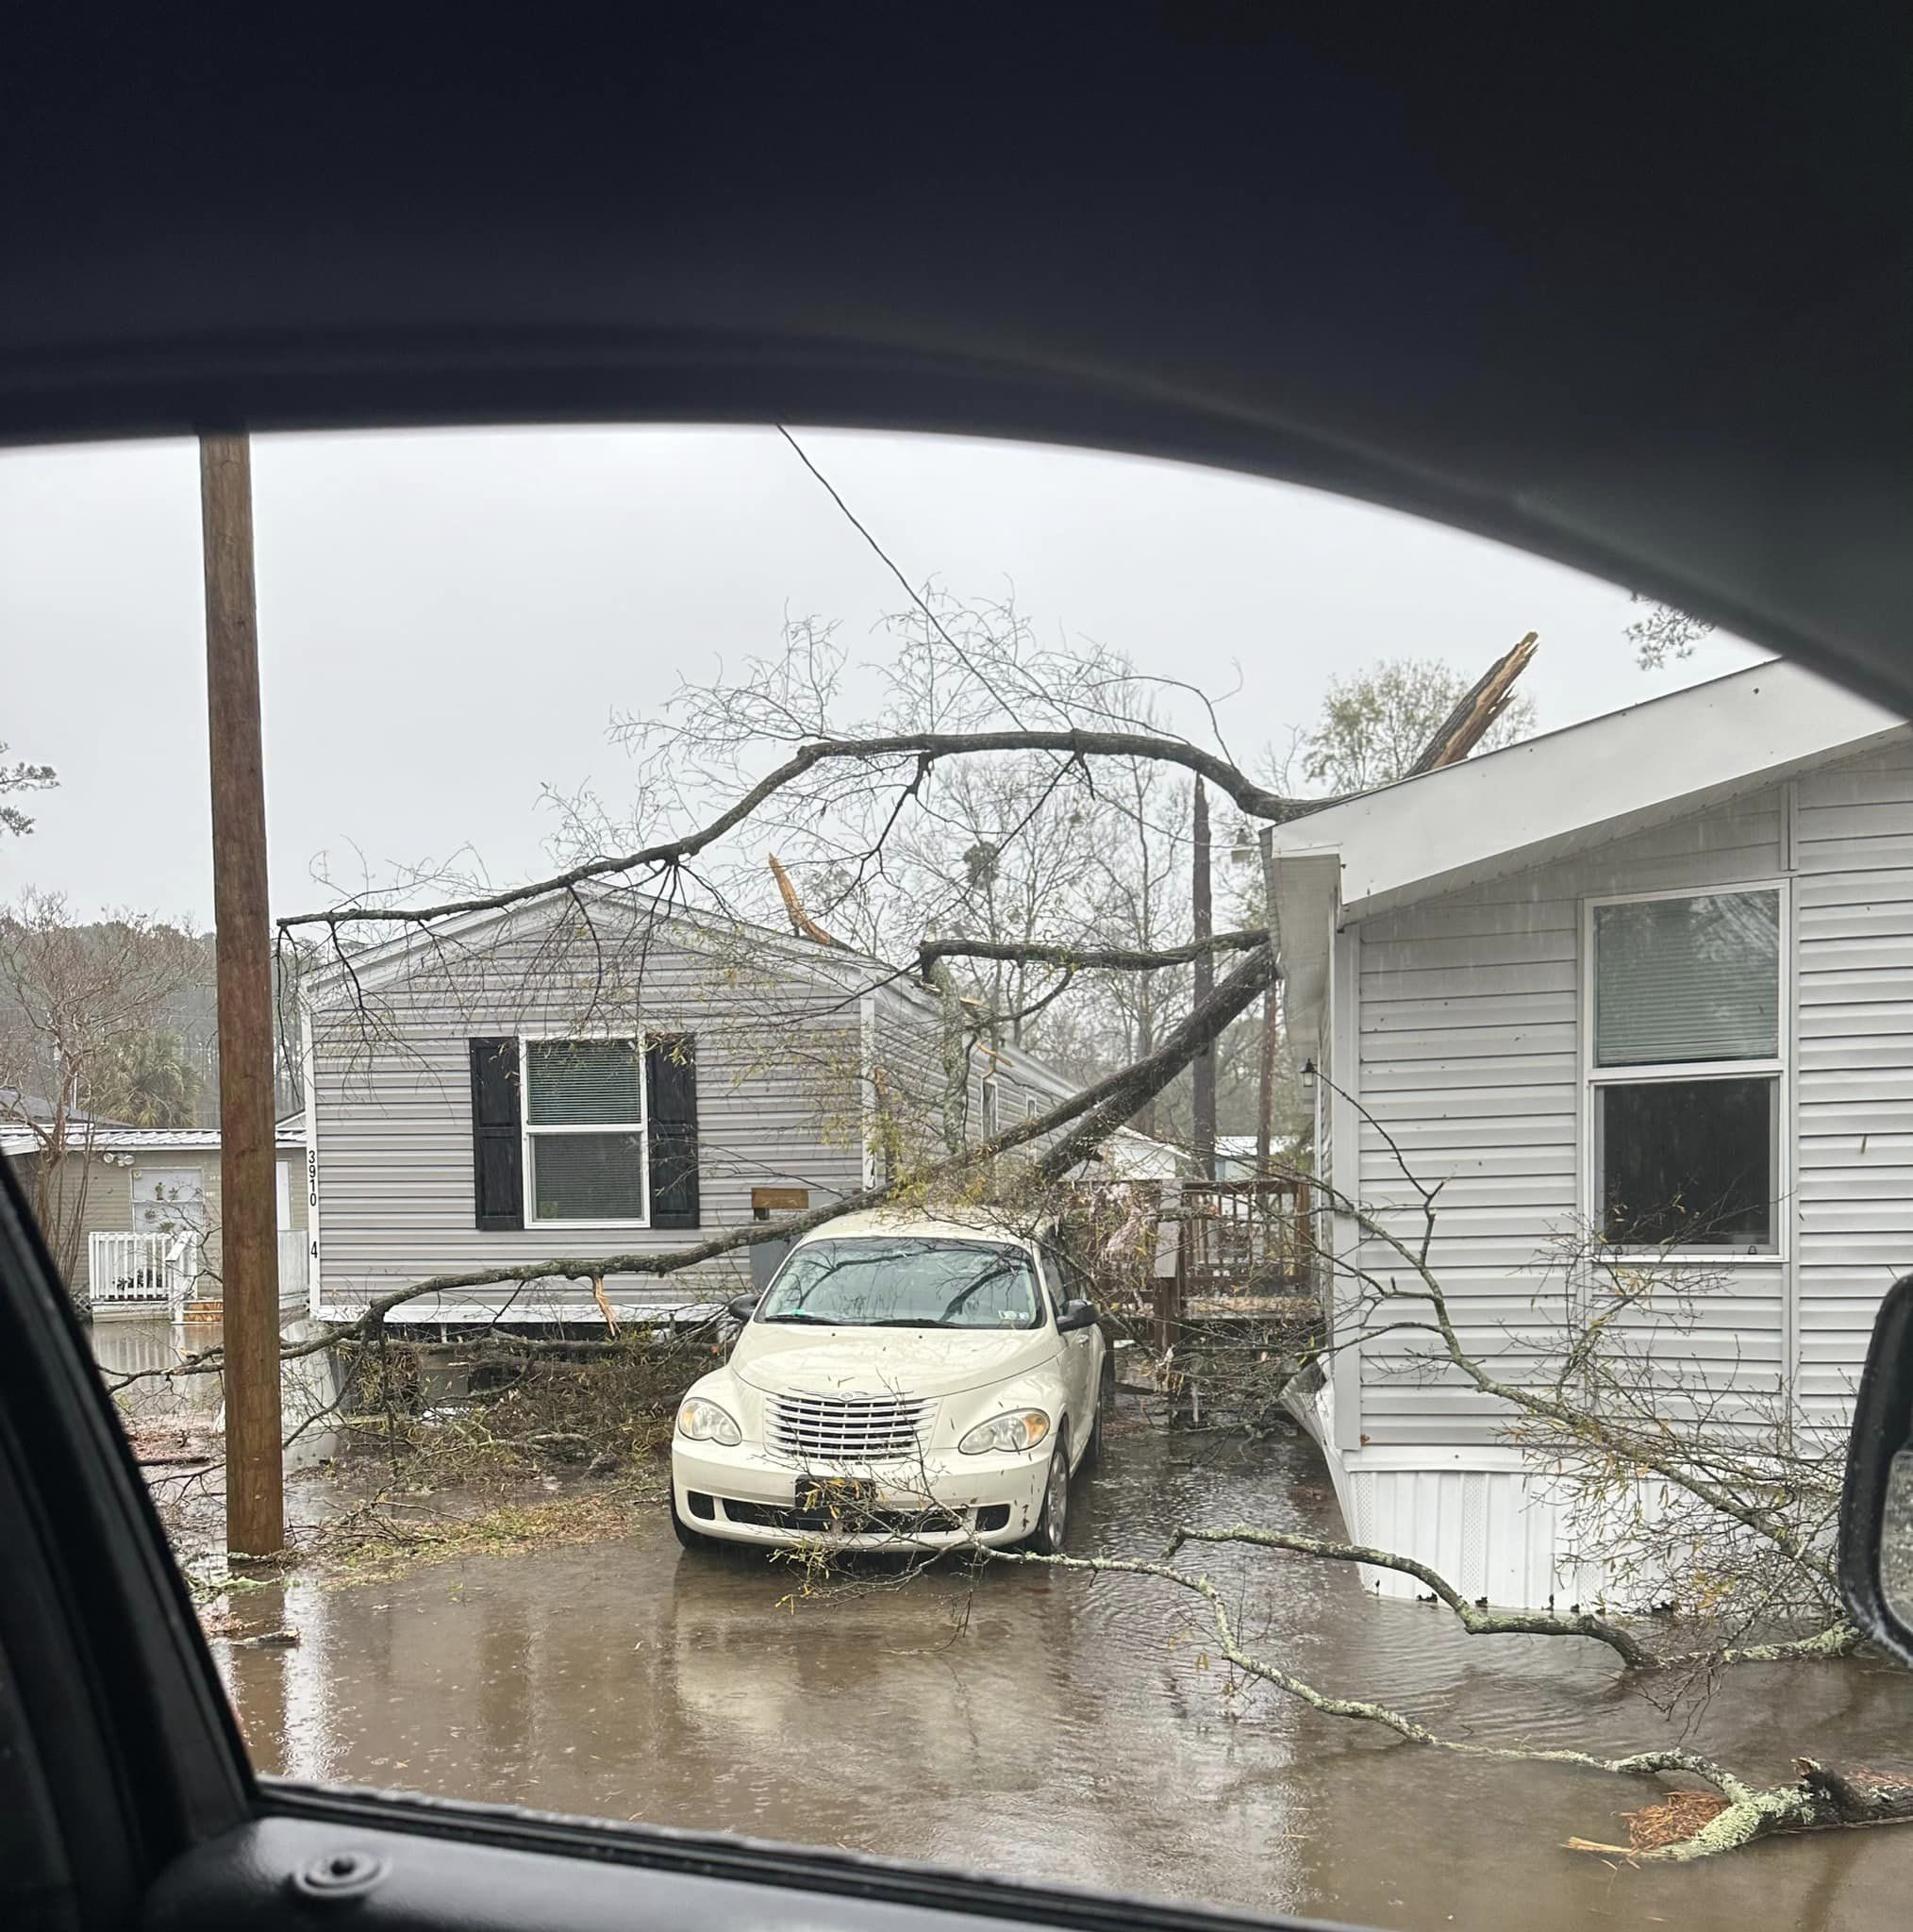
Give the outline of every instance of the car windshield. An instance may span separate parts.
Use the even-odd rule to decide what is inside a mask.
[[[761,1303],[757,1318],[760,1322],[857,1326],[1027,1329],[1040,1325],[1042,1307],[1028,1255],[1007,1244],[925,1237],[878,1237],[818,1241],[792,1253]]]

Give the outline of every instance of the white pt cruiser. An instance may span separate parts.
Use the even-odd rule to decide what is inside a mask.
[[[1023,1545],[1051,1555],[1061,1549],[1067,1529],[1070,1475],[1098,1457],[1112,1365],[1091,1305],[1066,1297],[1058,1254],[1047,1241],[972,1224],[881,1211],[832,1221],[795,1244],[758,1302],[732,1305],[748,1317],[727,1363],[692,1386],[678,1409],[672,1457],[674,1527],[688,1548],[713,1539],[771,1545],[817,1541],[850,1549]]]

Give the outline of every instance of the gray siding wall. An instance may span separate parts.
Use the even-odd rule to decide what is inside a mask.
[[[1844,1414],[1884,1289],[1913,1265],[1913,744],[1904,741],[1705,814],[1350,928],[1359,955],[1358,1096],[1422,1179],[1443,1183],[1433,1257],[1469,1343],[1514,1372],[1533,1355],[1522,1340],[1550,1332],[1548,1304],[1566,1285],[1549,1244],[1577,1227],[1589,1196],[1582,1049],[1584,902],[1589,897],[1787,878],[1790,933],[1781,1136],[1782,1255],[1707,1273],[1689,1333],[1655,1329],[1655,1365],[1688,1389],[1763,1398],[1789,1389],[1815,1413]],[[1487,1443],[1498,1436],[1493,1404],[1404,1362],[1408,1343],[1371,1340],[1362,1349],[1358,1424],[1344,1433],[1348,1444]],[[1421,1226],[1400,1167],[1376,1125],[1358,1131],[1361,1191],[1405,1236]],[[1361,1250],[1364,1266],[1386,1268],[1387,1249],[1372,1241]]]
[[[657,929],[643,935],[558,933],[525,921],[426,955],[395,984],[374,987],[365,997],[370,1018],[337,986],[313,1011],[313,1082],[323,1303],[340,1307],[426,1276],[577,1256],[675,1252],[752,1219],[751,1189],[766,1185],[807,1187],[815,1205],[861,1186],[863,1138],[858,987],[793,969],[781,956]],[[694,1232],[550,1224],[483,1233],[474,1226],[468,1040],[525,1032],[611,1034],[633,1028],[697,1036],[702,1227]],[[731,1293],[749,1284],[747,1252],[741,1251],[669,1278],[610,1275],[606,1287],[621,1296],[682,1301],[688,1293]],[[532,1299],[590,1304],[588,1286],[540,1288]],[[509,1290],[462,1294],[461,1301],[503,1302]]]
[[[312,1126],[318,1163],[321,1296],[326,1307],[344,1308],[424,1277],[574,1257],[673,1253],[751,1221],[754,1187],[804,1187],[816,1207],[862,1188],[874,1100],[865,1053],[881,1075],[907,1163],[940,1154],[942,1074],[937,1001],[901,983],[866,990],[871,969],[819,955],[814,964],[737,935],[707,936],[676,924],[622,928],[595,908],[589,932],[570,914],[506,923],[488,932],[425,949],[393,982],[330,986],[312,1005]],[[554,1224],[494,1232],[474,1227],[468,1040],[528,1032],[606,1034],[635,1029],[697,1036],[702,1228],[694,1232]],[[609,1274],[606,1288],[620,1299],[674,1301],[749,1287],[747,1249],[665,1277]],[[997,1074],[1002,1121],[1023,1119],[1027,1102],[1069,1092],[1069,1084],[1020,1052],[1006,1057]],[[519,1290],[514,1307],[590,1307],[588,1285]],[[969,1071],[971,1138],[981,1138],[985,1054],[973,1052]],[[515,1292],[506,1285],[458,1292],[458,1303],[500,1306]]]
[[[874,1048],[877,1083],[907,1162],[940,1159],[947,1153],[943,1133],[944,1070],[941,1048],[941,1020],[936,996],[913,987],[896,983],[878,991]],[[1073,1091],[1071,1082],[1022,1049],[1003,1049],[994,1058],[985,1047],[973,1044],[967,1057],[968,1138],[972,1143],[985,1139],[983,1082],[993,1068],[997,1095],[999,1132],[1028,1119],[1031,1104],[1045,1113]]]
[[[1844,1408],[1858,1375],[1880,1296],[1891,1281],[1913,1267],[1913,747],[1899,745],[1796,781],[1795,937],[1799,993],[1796,1087],[1798,1130],[1796,1245],[1799,1393],[1807,1407],[1827,1413]]]
[[[1466,1345],[1513,1377],[1531,1362],[1566,1281],[1550,1244],[1573,1234],[1583,1219],[1584,1094],[1580,1047],[1582,903],[1587,897],[1771,878],[1784,871],[1785,791],[1778,789],[1555,863],[1365,922],[1359,926],[1358,1094],[1376,1124],[1358,1126],[1360,1194],[1367,1203],[1389,1207],[1389,1225],[1404,1239],[1419,1239],[1422,1220],[1382,1127],[1422,1181],[1442,1183],[1432,1257]],[[1698,1299],[1693,1331],[1655,1336],[1656,1359],[1672,1372],[1721,1390],[1769,1394],[1781,1385],[1788,1282],[1784,1262],[1758,1260],[1735,1268],[1729,1280]],[[1419,1344],[1402,1337],[1369,1340],[1361,1350],[1359,1438],[1373,1445],[1494,1441],[1505,1413],[1475,1391],[1409,1362]],[[1381,1272],[1400,1268],[1381,1243],[1361,1247],[1362,1265]]]

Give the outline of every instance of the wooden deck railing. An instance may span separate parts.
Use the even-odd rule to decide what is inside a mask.
[[[1309,1181],[1296,1176],[1269,1176],[1229,1181],[1183,1181],[1165,1191],[1164,1210],[1175,1216],[1175,1264],[1173,1273],[1157,1275],[1152,1326],[1158,1354],[1173,1347],[1189,1317],[1275,1312],[1281,1305],[1310,1294],[1315,1281],[1314,1198]]]

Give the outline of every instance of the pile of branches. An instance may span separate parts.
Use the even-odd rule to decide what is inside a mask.
[[[438,1488],[457,1484],[508,1483],[550,1472],[608,1475],[656,1466],[667,1453],[673,1415],[684,1389],[709,1367],[724,1346],[710,1323],[692,1328],[641,1327],[598,1341],[543,1340],[491,1330],[461,1341],[424,1345],[380,1337],[340,1345],[341,1390],[332,1402],[300,1421],[293,1438],[314,1427],[335,1429],[345,1441],[345,1462],[375,1469],[382,1478]]]

